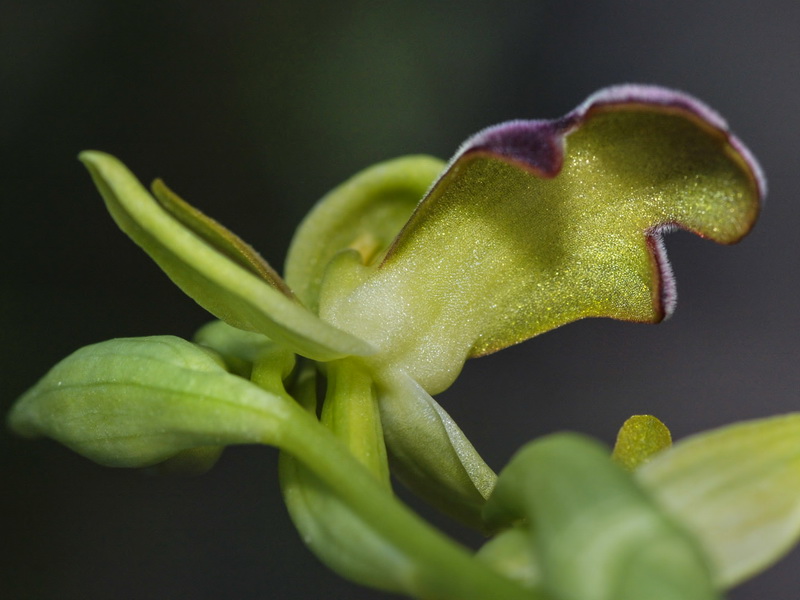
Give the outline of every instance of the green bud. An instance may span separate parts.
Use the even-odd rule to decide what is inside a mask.
[[[153,466],[192,448],[243,443],[257,443],[274,434],[285,411],[280,405],[282,401],[248,382],[227,372],[208,350],[170,335],[141,338],[116,339],[82,348],[58,363],[32,388],[20,398],[9,414],[9,426],[20,435],[50,437],[100,464],[121,467]]]

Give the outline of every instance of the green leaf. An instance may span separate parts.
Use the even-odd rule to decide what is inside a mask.
[[[287,281],[306,305],[317,311],[320,286],[327,264],[339,251],[349,248],[358,250],[365,264],[370,264],[380,258],[406,222],[425,193],[445,165],[441,160],[426,156],[408,156],[380,163],[360,172],[327,194],[304,219],[296,232],[288,253],[285,272]]]
[[[531,546],[540,561],[542,589],[558,600],[702,600],[716,598],[706,560],[693,538],[676,525],[636,483],[631,475],[609,459],[607,448],[575,434],[556,434],[533,442],[524,447],[501,473],[485,511],[488,521],[496,525],[509,525],[521,519],[526,519]]]
[[[660,240],[663,232],[677,226],[722,243],[736,242],[750,230],[757,215],[764,186],[756,162],[716,115],[690,97],[658,88],[631,86],[603,91],[571,114],[553,121],[515,121],[490,128],[468,140],[426,196],[391,247],[380,267],[347,297],[319,312],[330,322],[378,346],[382,363],[402,367],[432,395],[448,387],[467,358],[487,354],[580,318],[607,317],[640,322],[658,322],[672,311],[675,298],[670,269]]]
[[[218,359],[202,348],[184,340],[169,336],[117,339],[82,348],[58,363],[32,388],[17,401],[9,415],[9,424],[17,433],[31,437],[48,436],[100,464],[119,467],[141,467],[155,465],[193,448],[263,442],[266,435],[276,432],[286,411],[282,406],[284,401],[225,371]]]
[[[637,478],[670,512],[697,536],[712,561],[715,579],[720,586],[730,587],[763,570],[788,552],[800,537],[800,413],[736,424],[696,435],[680,441],[672,448],[656,456],[636,471]]]
[[[294,349],[297,353],[319,360],[329,360],[352,354],[365,355],[373,352],[369,344],[327,324],[286,294],[275,272],[262,273],[252,264],[256,255],[245,251],[237,238],[169,193],[161,186],[156,186],[170,211],[156,201],[122,163],[109,155],[98,152],[84,152],[79,156],[89,170],[113,217],[122,230],[144,249],[179,287],[212,314],[238,328],[261,333]]]
[[[631,471],[649,460],[657,453],[671,446],[672,441],[669,429],[656,417],[649,415],[634,415],[625,421],[618,433],[616,442],[611,456],[618,464]]]

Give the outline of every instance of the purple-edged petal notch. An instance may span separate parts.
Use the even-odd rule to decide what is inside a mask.
[[[431,392],[438,392],[451,382],[467,357],[490,353],[573,320],[602,316],[641,322],[658,322],[673,311],[675,298],[670,268],[661,242],[662,233],[678,226],[721,243],[735,243],[753,227],[766,186],[757,162],[716,113],[686,94],[652,86],[624,85],[600,91],[563,118],[547,121],[514,121],[488,128],[465,142],[392,245],[379,269],[343,301],[325,311],[331,321],[380,347],[389,364],[400,365]]]

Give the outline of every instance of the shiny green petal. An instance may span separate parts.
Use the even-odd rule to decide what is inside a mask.
[[[487,354],[572,321],[587,317],[605,317],[644,322],[658,322],[671,312],[675,299],[671,273],[661,241],[662,232],[678,226],[723,243],[734,243],[749,231],[758,213],[763,186],[756,163],[720,120],[684,95],[655,88],[636,88],[638,94],[607,93],[558,121],[511,122],[488,129],[468,141],[430,191],[393,244],[379,269],[343,300],[320,311],[329,321],[378,347],[385,362],[402,367],[430,393],[438,393],[453,381],[466,358]]]
[[[461,430],[444,409],[412,379],[403,373],[387,374],[378,383],[381,415],[393,473],[414,492],[440,510],[475,528],[485,529],[481,514],[486,499],[491,493],[496,480],[495,472],[487,465]]]
[[[673,448],[658,455],[636,471],[637,477],[673,515],[691,529],[703,545],[713,564],[715,578],[720,586],[730,587],[761,571],[787,553],[800,537],[800,413],[741,423],[702,433],[680,441]]]
[[[566,600],[709,600],[719,597],[714,590],[706,560],[693,538],[676,525],[636,483],[632,476],[609,459],[607,449],[588,439],[572,434],[557,434],[531,443],[522,449],[501,473],[485,512],[488,520],[497,525],[507,525],[526,518],[531,543],[540,561],[542,587],[551,597]]]
[[[359,251],[366,265],[380,258],[406,222],[423,196],[445,165],[441,160],[426,156],[408,156],[380,163],[360,172],[327,194],[306,217],[296,232],[288,253],[285,270],[287,282],[307,306],[317,310],[319,291],[326,266],[333,256],[343,249],[352,248]]]
[[[121,467],[141,467],[154,465],[171,458],[186,450],[201,447],[262,442],[266,432],[275,431],[285,411],[278,400],[245,380],[230,374],[220,364],[219,359],[201,347],[171,335],[141,338],[116,339],[82,348],[58,363],[16,403],[9,415],[9,424],[17,433],[31,437],[48,436],[102,465]]]
[[[258,273],[256,254],[245,251],[237,238],[193,209],[189,209],[161,186],[156,186],[162,198],[167,198],[168,211],[151,196],[125,166],[111,156],[98,152],[83,152],[80,159],[86,164],[112,215],[120,228],[148,253],[177,285],[212,314],[236,327],[265,334],[275,340],[286,344],[300,354],[319,360],[329,360],[349,354],[368,354],[372,351],[368,344],[321,321],[312,313],[288,296],[273,271]]]
[[[649,460],[657,453],[671,446],[672,441],[669,429],[658,419],[650,415],[634,415],[625,421],[618,433],[615,445],[611,457],[619,464],[628,470],[633,470]]]

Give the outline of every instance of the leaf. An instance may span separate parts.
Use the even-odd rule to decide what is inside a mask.
[[[698,538],[712,562],[715,579],[721,587],[730,587],[761,571],[787,553],[800,537],[800,413],[745,422],[698,434],[680,441],[672,448],[656,456],[636,471],[637,478],[664,506],[678,520],[685,524]]]
[[[317,360],[329,360],[350,354],[363,355],[371,353],[372,349],[367,343],[329,325],[288,296],[273,271],[261,274],[249,261],[257,261],[254,253],[247,254],[237,238],[169,193],[160,185],[155,185],[172,212],[168,211],[153,198],[123,164],[109,155],[94,151],[81,153],[80,157],[89,170],[112,216],[123,231],[145,250],[178,286],[208,311],[235,327],[261,333],[292,348],[298,353]],[[181,219],[176,218],[173,213],[181,214]]]
[[[658,419],[650,415],[634,415],[625,421],[618,433],[616,442],[611,456],[618,464],[631,471],[650,460],[657,453],[671,446],[671,435],[669,429]]]
[[[48,436],[100,464],[118,467],[143,467],[158,464],[189,449],[245,443],[263,443],[267,435],[276,435],[286,414],[283,400],[224,370],[217,359],[201,347],[171,335],[140,338],[120,338],[81,348],[57,364],[32,388],[17,401],[9,415],[9,424],[17,433],[31,437]]]
[[[634,480],[632,476],[609,459],[607,450],[595,442],[574,434],[555,434],[530,443],[517,453],[500,475],[485,510],[486,519],[493,525],[509,525],[521,519],[527,520],[530,543],[540,565],[542,589],[558,600],[700,600],[716,598],[706,561],[695,540],[671,520]]]
[[[306,305],[316,311],[318,307],[318,295],[327,264],[339,251],[350,248],[358,250],[364,263],[371,263],[382,256],[444,166],[441,160],[426,156],[408,156],[377,164],[357,174],[327,194],[305,218],[297,230],[288,253],[285,270],[287,281]]]
[[[377,345],[382,363],[402,367],[432,395],[450,386],[466,358],[488,354],[579,318],[602,317],[656,323],[672,312],[675,301],[674,285],[662,243],[662,234],[676,226],[722,243],[735,243],[751,229],[765,188],[756,162],[720,118],[697,101],[680,93],[648,86],[623,86],[599,92],[570,114],[552,121],[511,121],[480,132],[464,144],[397,237],[379,268],[348,296],[322,311],[333,324]]]

